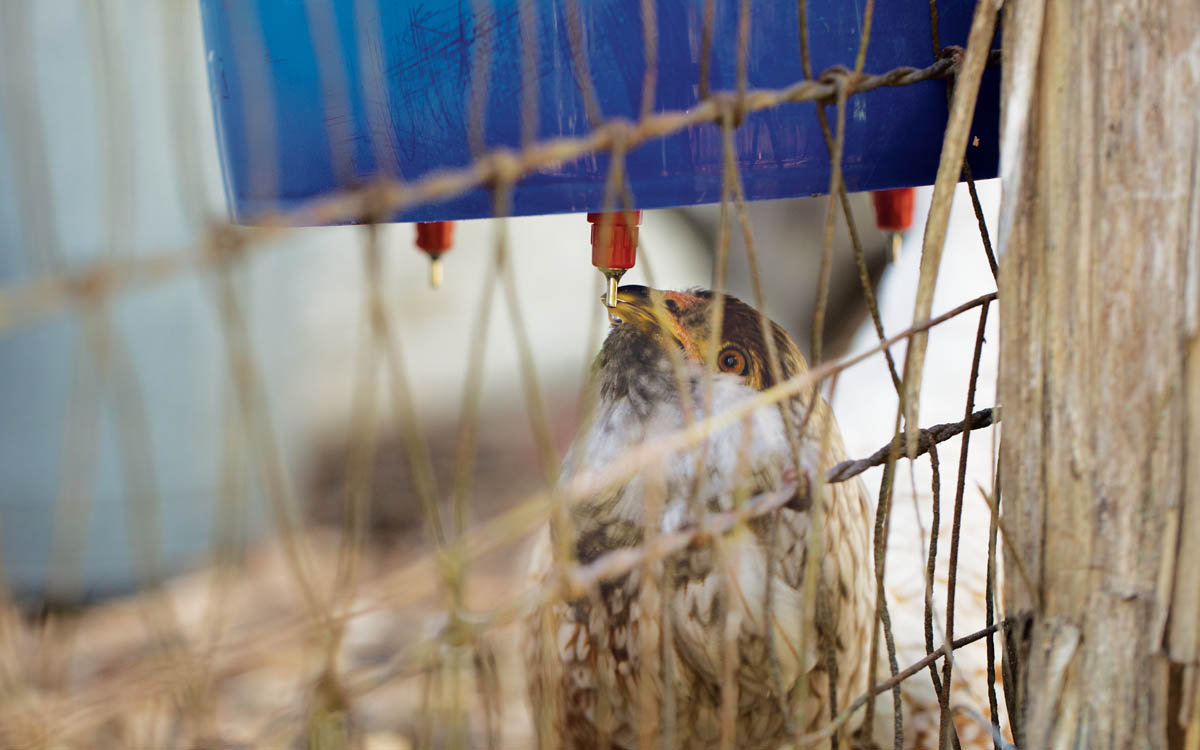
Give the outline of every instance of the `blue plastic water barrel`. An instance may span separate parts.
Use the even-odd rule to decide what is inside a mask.
[[[485,146],[521,146],[522,58],[521,23],[518,0],[494,0],[478,15],[471,0],[201,0],[211,90],[230,211],[241,222],[267,211],[289,210],[324,193],[382,174],[411,181],[435,169],[469,165],[468,112],[477,59],[487,59]],[[603,118],[637,119],[641,104],[645,61],[640,0],[579,0],[580,18],[569,18],[567,0],[527,0],[536,28],[537,138],[584,135],[591,130],[572,59],[568,24],[577,23]],[[853,95],[847,107],[844,177],[851,192],[927,184],[934,180],[947,114],[946,81],[938,80]],[[795,197],[827,191],[831,164],[812,102],[798,102],[751,114],[735,133],[738,160],[748,199]],[[721,129],[709,123],[645,143],[628,154],[628,173],[636,207],[649,208],[719,201],[723,155]],[[657,79],[653,110],[687,110],[699,102],[704,1],[657,2]],[[512,213],[521,215],[602,210],[609,156],[598,153],[527,176],[515,186]],[[752,2],[747,77],[749,88],[782,88],[803,78],[795,2]],[[900,66],[926,67],[934,62],[927,0],[877,2],[865,73],[881,73]],[[865,0],[809,0],[808,27],[814,71],[855,63]],[[977,178],[996,175],[998,160],[999,71],[986,72],[967,156]],[[716,0],[709,80],[713,91],[736,89],[738,0]],[[392,218],[398,221],[450,220],[493,215],[489,191],[479,189],[443,202],[415,207]],[[965,45],[974,0],[940,0],[940,43]]]

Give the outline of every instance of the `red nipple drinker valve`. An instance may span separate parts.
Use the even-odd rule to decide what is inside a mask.
[[[893,263],[898,262],[901,242],[901,234],[911,226],[913,221],[915,197],[915,189],[910,187],[876,191],[871,194],[878,228],[882,231],[891,233],[893,257]]]
[[[591,224],[592,263],[607,279],[608,284],[605,302],[609,308],[616,307],[618,282],[625,272],[634,266],[636,259],[636,249],[638,241],[638,226],[641,221],[641,211],[611,212],[589,213],[586,218]]]
[[[443,270],[440,256],[452,247],[454,222],[450,221],[422,222],[416,225],[416,246],[431,258],[430,271],[430,283],[433,288],[438,288],[442,284]]]

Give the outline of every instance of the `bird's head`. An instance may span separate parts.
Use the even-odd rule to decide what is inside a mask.
[[[777,382],[770,367],[768,350],[759,313],[737,298],[725,295],[720,336],[712,337],[714,305],[719,304],[717,297],[709,290],[663,291],[630,284],[619,289],[617,306],[609,311],[613,325],[599,360],[600,368],[616,375],[622,370],[634,373],[648,370],[662,375],[669,372],[669,362],[664,355],[670,346],[679,349],[692,370],[714,366],[716,371],[741,378],[744,384],[757,390],[769,388]],[[778,353],[782,379],[787,379],[805,371],[806,364],[796,345],[780,326],[770,321],[768,328]]]

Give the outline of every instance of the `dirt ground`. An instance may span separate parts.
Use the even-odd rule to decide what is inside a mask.
[[[464,649],[422,649],[447,623],[436,569],[414,549],[371,553],[362,565],[358,595],[323,607],[329,619],[314,618],[292,575],[281,543],[273,540],[259,545],[237,569],[211,567],[169,582],[157,592],[110,601],[77,614],[50,614],[37,620],[9,618],[4,673],[20,700],[7,702],[0,712],[4,748],[47,742],[53,747],[279,747],[347,731],[356,746],[381,750],[451,742],[455,723],[454,662],[461,662],[460,709],[470,716],[471,746],[484,746],[487,729],[471,653]],[[516,627],[510,623],[488,632],[485,642],[501,704],[496,726],[500,747],[528,747],[530,740]],[[480,559],[470,572],[464,598],[467,614],[500,608],[523,584],[523,554],[518,544]],[[335,534],[316,528],[301,537],[318,569],[336,570],[339,545]],[[331,662],[328,643],[341,630]],[[316,589],[332,591],[330,575]]]

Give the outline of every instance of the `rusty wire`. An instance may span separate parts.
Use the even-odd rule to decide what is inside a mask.
[[[980,362],[989,308],[989,302],[981,307],[967,395],[954,505],[948,575],[945,637],[948,643],[953,640],[954,625],[957,566],[961,536],[961,524],[966,477],[966,470],[975,393],[978,379]],[[939,729],[941,740],[939,744],[943,746],[954,731],[949,708],[949,696],[953,663],[953,657],[948,648],[943,662],[942,723]]]

